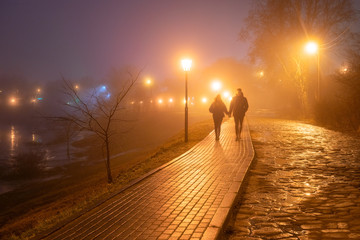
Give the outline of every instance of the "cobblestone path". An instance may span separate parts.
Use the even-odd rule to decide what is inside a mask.
[[[291,121],[270,119],[249,118],[249,124],[252,131],[252,135],[256,156],[248,176],[248,182],[239,200],[236,204],[233,216],[230,220],[226,230],[227,234],[223,237],[234,240],[273,239],[298,239],[302,240],[311,239],[360,239],[360,136],[349,135],[306,124]]]

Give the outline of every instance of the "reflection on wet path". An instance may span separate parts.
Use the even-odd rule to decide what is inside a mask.
[[[10,159],[14,157],[19,151],[25,151],[29,149],[24,149],[31,144],[37,144],[41,142],[41,137],[33,131],[34,132],[27,132],[24,130],[20,130],[17,126],[12,125],[5,128],[1,129],[0,133],[0,140],[1,144],[0,149],[0,164],[4,164],[9,163]]]
[[[360,239],[360,137],[345,134],[306,124],[282,120],[250,118],[249,121],[255,149],[257,155],[249,175],[249,181],[241,202],[237,206],[238,211],[229,228],[235,231],[229,239]]]

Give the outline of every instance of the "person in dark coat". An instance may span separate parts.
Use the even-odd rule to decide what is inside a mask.
[[[215,131],[216,140],[218,141],[220,136],[221,126],[222,121],[226,113],[227,115],[228,113],[227,108],[222,100],[220,95],[218,94],[211,105],[209,109],[213,116]]]
[[[236,141],[239,141],[242,128],[243,121],[245,114],[248,109],[248,102],[247,100],[244,96],[242,91],[239,87],[237,90],[237,95],[233,97],[230,104],[229,113],[229,117],[231,117],[231,113],[233,113],[235,125],[236,139]]]

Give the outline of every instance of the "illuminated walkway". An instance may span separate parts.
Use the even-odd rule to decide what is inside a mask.
[[[44,239],[176,239],[214,239],[218,236],[238,192],[246,172],[254,156],[253,148],[247,123],[244,120],[244,127],[240,142],[235,141],[234,124],[232,119],[222,124],[222,134],[220,141],[216,142],[213,132],[189,151],[156,170],[142,180],[116,195],[102,204],[48,235]]]

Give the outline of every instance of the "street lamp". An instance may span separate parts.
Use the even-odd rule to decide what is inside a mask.
[[[185,142],[188,142],[188,83],[187,85],[188,77],[188,73],[190,70],[192,64],[192,60],[190,59],[184,59],[181,61],[183,69],[185,72]]]
[[[312,41],[309,41],[305,46],[305,52],[311,55],[317,54],[317,101],[320,101],[320,60],[319,47],[317,43]]]

